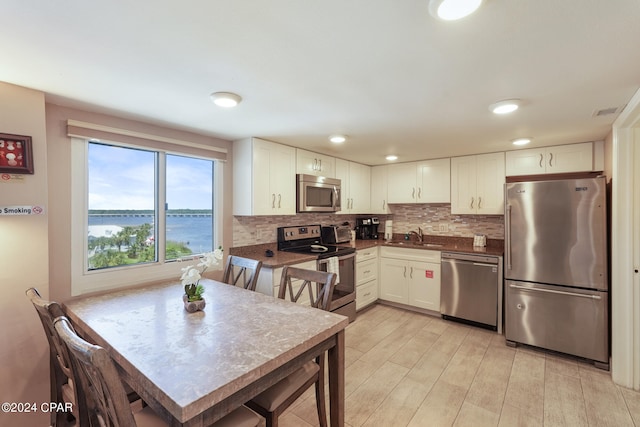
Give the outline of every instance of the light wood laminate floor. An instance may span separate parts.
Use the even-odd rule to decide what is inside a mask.
[[[363,312],[346,330],[345,421],[348,427],[371,426],[381,427],[392,426],[640,426],[640,393],[614,385],[608,373],[578,360],[524,347],[512,348],[505,345],[504,336],[493,332],[448,321],[435,317],[378,304]],[[318,425],[312,388],[290,407],[280,420],[280,427],[305,427]]]

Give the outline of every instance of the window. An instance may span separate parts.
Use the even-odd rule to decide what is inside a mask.
[[[214,186],[221,164],[216,160],[114,143],[75,140],[73,164],[79,167],[74,168],[73,215],[82,216],[82,221],[73,220],[72,269],[72,294],[127,285],[163,278],[178,278],[182,265],[174,261],[189,259],[218,247],[221,239],[214,231],[218,222]],[[75,180],[75,172],[84,164],[84,179]],[[84,236],[81,243],[82,251],[78,250],[79,236]]]

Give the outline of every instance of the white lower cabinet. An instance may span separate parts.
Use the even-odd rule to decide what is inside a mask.
[[[256,288],[256,291],[268,295],[276,297],[278,296],[283,267],[274,268],[262,268],[260,271]],[[311,270],[316,270],[317,268],[316,261],[308,261],[303,263],[292,265],[294,267]],[[307,293],[303,293],[298,303],[310,305],[310,301]],[[299,287],[302,281],[293,281],[294,293]],[[284,298],[288,300],[290,298]]]
[[[380,299],[437,312],[440,310],[440,251],[386,247],[382,247],[380,255]]]
[[[378,247],[361,249],[356,252],[356,310],[359,310],[375,302],[378,298]]]

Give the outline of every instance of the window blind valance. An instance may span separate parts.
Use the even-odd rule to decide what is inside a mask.
[[[117,142],[161,150],[169,152],[176,152],[203,157],[226,160],[227,156],[227,149],[222,147],[213,146],[161,136],[148,134],[140,132],[106,126],[73,120],[67,120],[67,136],[88,139],[96,139],[105,142]]]

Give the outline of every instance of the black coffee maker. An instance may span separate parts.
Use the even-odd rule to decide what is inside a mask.
[[[356,218],[356,239],[365,240],[372,240],[378,239],[378,228],[379,222],[378,218],[374,217],[369,217],[365,218]]]

